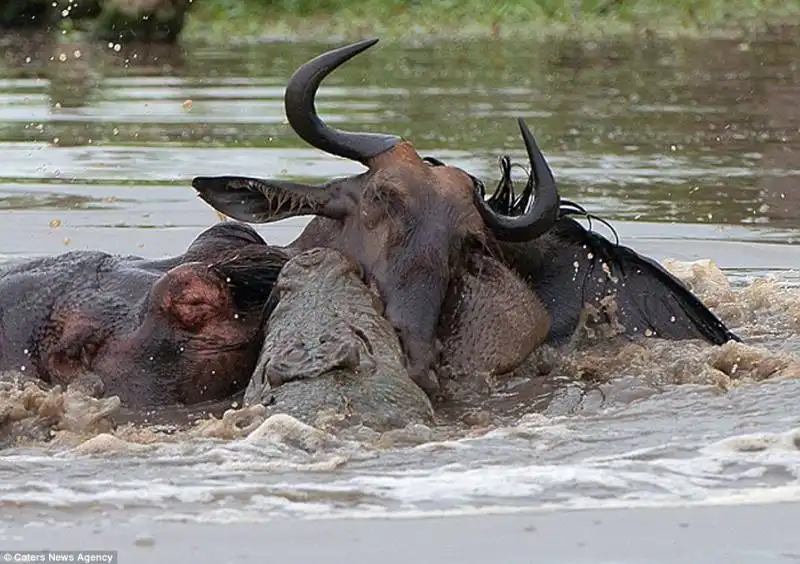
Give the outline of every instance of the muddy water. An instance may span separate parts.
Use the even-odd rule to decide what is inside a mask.
[[[266,420],[257,409],[233,411],[181,428],[171,424],[111,425],[118,404],[27,388],[0,391],[6,426],[32,438],[6,447],[0,457],[0,519],[16,523],[127,521],[251,522],[285,517],[366,516],[475,512],[514,508],[593,508],[800,500],[800,366],[800,245],[800,111],[800,32],[746,41],[642,41],[435,44],[410,47],[384,44],[334,75],[322,90],[318,106],[328,121],[344,128],[390,131],[414,140],[421,152],[457,164],[493,184],[500,153],[525,158],[513,118],[524,115],[553,167],[565,197],[612,221],[624,243],[660,260],[692,286],[748,343],[715,349],[692,343],[661,343],[576,352],[558,360],[558,382],[522,392],[510,385],[495,395],[488,413],[471,414],[464,422],[379,435],[364,428],[336,437],[281,416]],[[323,48],[319,45],[271,44],[226,49],[191,47],[184,51],[14,41],[6,45],[0,73],[0,228],[3,259],[88,248],[153,257],[177,253],[217,218],[188,188],[193,175],[235,173],[317,181],[360,170],[358,166],[305,147],[284,124],[281,87],[296,66]],[[306,222],[291,220],[259,229],[268,241],[286,244]]]

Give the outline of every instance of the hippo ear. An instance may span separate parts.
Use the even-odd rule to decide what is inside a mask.
[[[210,323],[229,317],[234,318],[235,310],[230,291],[225,282],[210,266],[199,263],[189,263],[171,269],[155,284],[151,293],[151,305],[172,324],[188,332],[199,333]]]

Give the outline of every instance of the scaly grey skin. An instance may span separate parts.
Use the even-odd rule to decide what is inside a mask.
[[[278,278],[273,297],[276,302],[267,322],[265,339],[260,359],[245,394],[244,405],[265,404],[271,413],[286,413],[310,424],[319,423],[318,417],[325,412],[341,417],[343,425],[363,424],[377,430],[399,428],[411,423],[429,423],[434,415],[427,396],[409,377],[400,343],[391,323],[382,316],[383,304],[363,282],[361,268],[334,249],[316,248],[298,254],[285,265]]]
[[[250,226],[226,221],[202,232],[182,255],[160,260],[116,256],[97,251],[74,251],[54,256],[15,261],[0,265],[0,371],[19,371],[46,384],[80,389],[93,396],[118,396],[124,406],[135,409],[176,404],[187,405],[228,398],[245,388],[259,355],[265,306],[279,271],[288,258],[281,250],[269,246]]]

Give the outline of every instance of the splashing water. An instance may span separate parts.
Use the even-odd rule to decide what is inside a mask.
[[[528,509],[730,504],[800,500],[800,422],[794,402],[800,391],[800,299],[795,207],[797,100],[800,81],[792,70],[799,51],[784,41],[754,43],[745,49],[732,42],[577,43],[564,40],[529,46],[497,42],[405,49],[388,45],[370,55],[378,75],[354,64],[320,92],[320,109],[329,123],[355,130],[379,127],[414,140],[422,152],[489,179],[499,153],[524,161],[512,119],[525,116],[556,174],[563,195],[612,222],[625,245],[659,259],[691,288],[745,341],[721,347],[647,339],[642,343],[581,346],[567,352],[543,351],[526,366],[529,375],[498,383],[485,403],[431,427],[415,426],[383,434],[359,427],[339,434],[279,415],[266,418],[263,409],[217,405],[130,417],[115,398],[92,399],[75,390],[43,390],[16,374],[0,388],[0,522],[43,526],[135,522],[248,523],[291,516],[310,518],[428,515]],[[299,178],[315,182],[358,171],[358,166],[305,147],[285,125],[280,100],[286,77],[319,46],[273,44],[236,50],[197,49],[171,53],[139,52],[127,46],[81,57],[60,80],[50,80],[47,51],[17,53],[19,64],[0,68],[1,253],[9,257],[91,248],[150,256],[180,253],[216,216],[186,188],[193,175],[228,173]],[[289,220],[261,230],[269,242],[282,245],[295,237],[306,220]],[[94,84],[99,67],[80,66],[104,57],[102,85]],[[73,106],[53,103],[72,95]]]
[[[0,463],[0,499],[5,519],[92,521],[99,512],[118,520],[146,516],[166,521],[250,522],[289,516],[316,517],[366,517],[517,508],[599,508],[765,499],[781,492],[781,499],[798,499],[800,472],[800,425],[792,400],[800,390],[797,330],[800,319],[800,292],[775,280],[760,279],[733,288],[723,273],[708,261],[686,263],[667,261],[667,266],[713,307],[747,342],[714,347],[694,342],[676,344],[656,339],[604,351],[588,348],[563,355],[547,389],[523,409],[518,389],[511,389],[486,403],[485,417],[427,427],[416,425],[382,434],[361,427],[336,434],[304,424],[286,415],[265,416],[263,406],[226,410],[222,416],[200,416],[190,423],[164,425],[151,422],[113,423],[120,408],[117,398],[93,399],[74,391],[44,390],[22,379],[0,391],[0,412],[6,449]]]

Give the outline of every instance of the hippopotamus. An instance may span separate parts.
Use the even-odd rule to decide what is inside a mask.
[[[738,339],[688,288],[655,261],[589,230],[572,216],[583,208],[560,198],[554,175],[524,119],[517,120],[530,165],[530,178],[519,196],[512,187],[509,158],[502,159],[503,173],[494,193],[487,201],[484,183],[469,172],[436,159],[419,155],[410,141],[392,135],[342,131],[325,124],[317,114],[314,99],[322,80],[341,65],[378,42],[375,38],[327,51],[302,65],[289,80],[283,101],[289,124],[305,142],[328,153],[359,162],[367,169],[362,173],[314,185],[282,180],[225,175],[196,177],[191,184],[201,198],[220,213],[243,222],[266,223],[302,215],[314,216],[301,234],[285,250],[291,255],[316,247],[333,247],[361,266],[368,285],[375,288],[385,305],[385,315],[399,335],[412,379],[433,398],[441,392],[439,367],[450,363],[467,374],[475,361],[490,375],[506,374],[542,345],[560,346],[568,342],[585,324],[604,325],[629,338],[699,339],[717,345]]]
[[[410,379],[396,332],[383,315],[384,306],[377,294],[364,284],[362,268],[335,249],[315,248],[295,255],[282,269],[270,301],[270,315],[266,322],[264,343],[260,358],[244,397],[244,405],[263,404],[272,412],[286,413],[309,424],[322,425],[321,417],[340,426],[362,424],[379,431],[402,427],[412,423],[431,423],[433,412],[429,397]]]
[[[173,404],[191,405],[207,401],[225,399],[244,390],[257,363],[263,336],[263,322],[269,295],[288,256],[281,250],[270,246],[249,226],[235,222],[223,222],[200,233],[182,255],[157,260],[80,250],[53,256],[22,259],[0,265],[0,371],[20,371],[47,384],[81,389],[94,396],[118,396],[123,405],[134,409]]]

